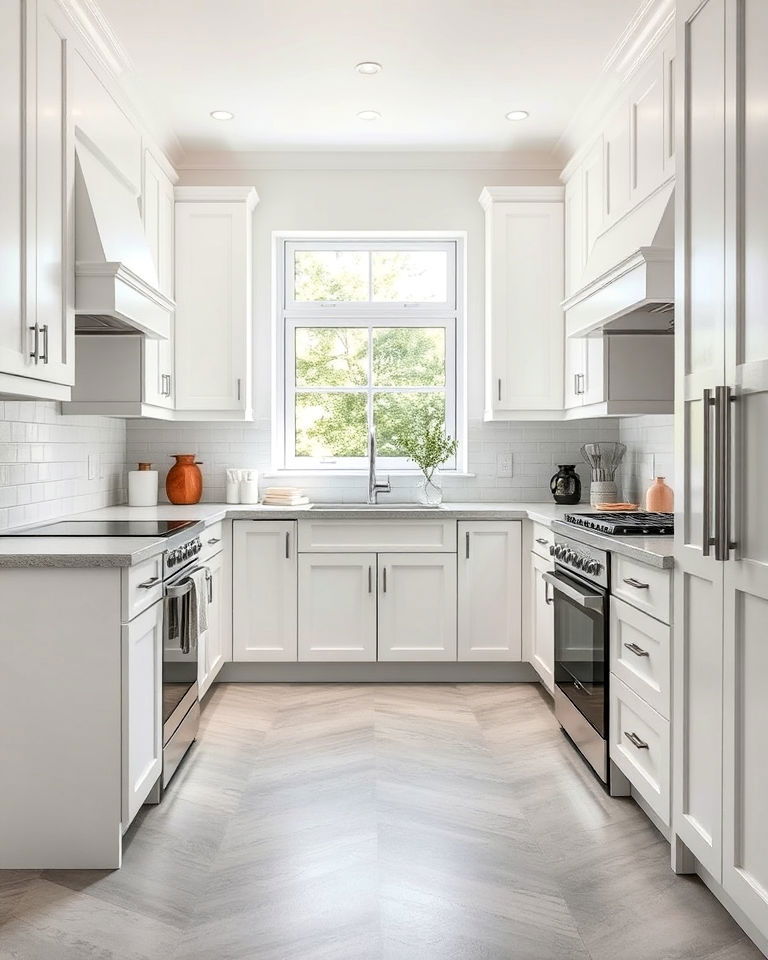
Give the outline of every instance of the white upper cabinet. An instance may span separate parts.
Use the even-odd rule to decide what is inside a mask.
[[[145,233],[157,271],[159,289],[170,299],[174,299],[174,241],[175,203],[173,183],[160,163],[149,149],[144,150],[142,201],[142,214]],[[146,403],[172,409],[174,405],[174,322],[172,318],[170,336],[167,340],[144,338],[144,390]]]
[[[177,419],[182,411],[188,419],[251,419],[251,353],[251,309],[252,291],[251,250],[252,212],[259,199],[252,188],[238,187],[176,187],[175,224],[176,299],[175,352],[176,379],[175,400]]]
[[[565,169],[565,223],[566,295],[571,298],[600,272],[589,268],[589,258],[599,237],[645,200],[674,175],[674,32],[670,27],[622,83],[618,97],[613,100],[590,140],[585,143]]]
[[[519,661],[521,657],[521,532],[522,524],[518,521],[465,521],[458,524],[458,659],[465,661]]]
[[[0,12],[0,78],[3,90],[2,119],[3,137],[0,146],[0,243],[3,253],[0,264],[0,393],[55,399],[67,399],[74,377],[73,232],[67,218],[73,186],[73,140],[67,104],[67,85],[70,69],[64,18],[54,0],[8,1]]]
[[[488,187],[479,197],[486,214],[486,386],[485,420],[534,419],[563,409],[563,316],[562,307],[564,275],[563,247],[563,189],[558,187]]]

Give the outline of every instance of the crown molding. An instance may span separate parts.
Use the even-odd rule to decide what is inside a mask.
[[[115,77],[119,78],[126,74],[133,74],[135,69],[132,61],[95,0],[57,0],[60,6],[69,19],[76,27],[81,37],[99,60]]]
[[[492,207],[495,202],[564,202],[564,187],[560,186],[486,186],[479,196],[479,202],[485,211]]]
[[[119,90],[133,118],[142,129],[151,131],[151,136],[157,140],[157,147],[153,152],[164,167],[183,155],[183,149],[173,127],[152,112],[148,113],[144,106],[148,99],[141,87],[135,67],[129,55],[98,4],[97,0],[54,0],[76,32],[80,53],[91,60],[91,69],[97,68],[104,72],[107,81]],[[158,155],[158,149],[163,152],[162,160]]]
[[[400,149],[388,151],[335,150],[331,151],[234,151],[188,152],[176,167],[181,171],[330,170],[440,170],[560,171],[562,165],[548,152],[512,153],[493,151],[417,151]]]
[[[603,115],[607,113],[617,99],[623,87],[645,61],[668,31],[674,26],[675,0],[641,0],[635,13],[612,47],[602,64],[600,74],[573,114],[552,152],[553,156],[562,159],[563,179],[567,179],[568,174]]]
[[[250,211],[259,203],[259,196],[253,186],[175,186],[174,191],[175,201],[186,202],[236,202],[245,203]]]

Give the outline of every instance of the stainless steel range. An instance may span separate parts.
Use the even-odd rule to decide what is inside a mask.
[[[562,535],[556,535],[555,543],[549,550],[555,561],[555,570],[544,574],[544,579],[553,589],[555,648],[555,714],[562,728],[605,785],[609,782],[608,739],[609,617],[610,557],[608,552]]]

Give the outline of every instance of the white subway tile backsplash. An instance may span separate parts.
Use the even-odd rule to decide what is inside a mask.
[[[618,440],[619,428],[618,420],[607,420],[571,423],[555,422],[486,423],[478,420],[470,422],[468,432],[468,463],[469,477],[444,477],[445,500],[467,500],[546,501],[550,499],[549,482],[559,463],[575,463],[585,485],[585,500],[589,476],[579,452],[582,442],[598,439]],[[205,501],[224,500],[224,476],[226,467],[251,467],[259,470],[261,485],[289,482],[302,487],[314,501],[362,501],[365,496],[365,478],[301,477],[292,482],[269,475],[272,468],[270,423],[266,420],[245,424],[169,423],[137,420],[127,423],[126,467],[131,470],[139,460],[150,460],[160,473],[161,498],[165,479],[174,453],[193,452],[202,462]],[[393,500],[413,499],[417,477],[393,477]],[[498,477],[498,456],[511,453],[513,461],[512,477]]]
[[[643,505],[645,494],[654,476],[664,476],[668,484],[674,489],[674,417],[670,415],[649,415],[639,417],[625,418],[620,421],[620,438],[628,447],[622,474],[624,494],[625,498]]]
[[[0,401],[0,529],[36,522],[123,502],[125,498],[126,425],[124,421],[112,418],[63,416],[58,403],[46,401]],[[103,476],[95,480],[88,480],[87,457],[94,452],[100,456]]]

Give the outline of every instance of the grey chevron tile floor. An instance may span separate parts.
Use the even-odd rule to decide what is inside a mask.
[[[514,960],[757,960],[762,956],[699,881],[671,874],[668,847],[632,801],[608,798],[561,735],[545,695],[535,685],[217,685],[204,708],[200,737],[159,808],[145,807],[127,837],[122,871],[0,871],[0,960]]]

